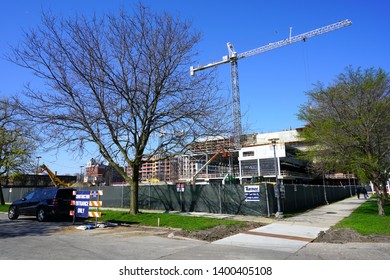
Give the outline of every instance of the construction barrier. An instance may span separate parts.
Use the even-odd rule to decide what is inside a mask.
[[[75,200],[71,200],[71,206],[75,206],[75,210],[70,211],[70,215],[74,217],[88,218],[93,217],[97,218],[101,217],[101,213],[98,208],[102,206],[102,201],[99,200],[103,194],[103,190],[80,190],[78,191],[74,191],[73,194],[75,196]],[[90,211],[89,207],[97,207],[97,211]],[[91,200],[91,198],[95,198],[97,200]],[[96,222],[97,224],[97,219]]]
[[[101,207],[102,205],[102,201],[89,201],[89,206],[92,207]],[[75,206],[76,204],[74,200],[72,200],[71,203],[72,206]]]
[[[88,212],[88,217],[94,217],[98,218],[96,217],[101,217],[101,212]],[[75,215],[75,211],[70,211],[70,215],[73,216]]]

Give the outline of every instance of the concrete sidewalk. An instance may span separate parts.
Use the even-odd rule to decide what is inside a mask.
[[[253,216],[224,215],[220,214],[200,213],[188,213],[188,215],[205,215],[217,217],[260,222],[268,224],[262,227],[222,239],[211,243],[193,247],[190,252],[181,251],[163,258],[166,259],[251,259],[274,260],[390,260],[390,243],[346,243],[340,244],[311,242],[318,236],[321,231],[325,231],[336,224],[344,218],[349,216],[353,211],[367,200],[362,199],[360,200],[355,196],[327,205],[321,206],[290,218],[275,219]]]
[[[344,200],[327,205],[321,206],[293,217],[274,220],[274,222],[262,227],[232,236],[213,242],[213,244],[235,246],[277,251],[289,253],[295,253],[318,237],[319,233],[327,230],[344,218],[347,217],[366,200],[362,199],[358,200],[355,196]]]

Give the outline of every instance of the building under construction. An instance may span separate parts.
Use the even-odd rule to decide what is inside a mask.
[[[178,155],[171,158],[162,160],[154,159],[154,161],[144,164],[141,169],[141,183],[153,184],[182,183],[207,183],[212,181],[244,183],[262,180],[265,181],[275,181],[276,173],[279,180],[283,180],[291,182],[310,180],[310,175],[307,170],[307,163],[297,158],[296,154],[298,150],[304,148],[302,140],[298,138],[299,130],[297,129],[279,132],[245,135],[241,137],[241,149],[236,149],[235,144],[232,138],[214,137],[202,140],[194,143],[186,154]],[[271,139],[275,139],[274,145]]]
[[[275,182],[276,178],[285,183],[314,183],[315,177],[310,171],[308,163],[298,158],[297,153],[305,149],[305,144],[299,137],[300,128],[277,132],[245,135],[241,137],[241,148],[237,149],[232,138],[214,137],[193,143],[187,153],[162,159],[156,157],[142,165],[140,172],[140,184],[175,184],[179,183],[198,184],[213,182],[229,183],[238,183],[242,184],[260,182]],[[103,168],[101,163],[94,164],[91,160],[87,165],[85,178],[103,178],[97,183],[103,183],[107,185],[124,184],[123,180],[119,177],[105,174],[109,167]],[[326,179],[330,182],[340,184],[347,184],[356,179],[353,174],[332,173],[324,175],[320,180]],[[131,169],[126,167],[127,173],[131,176]]]
[[[242,183],[257,181],[275,181],[276,175],[278,179],[291,182],[297,181],[302,182],[310,179],[310,175],[307,170],[307,162],[297,158],[297,151],[304,148],[303,142],[299,137],[299,129],[285,131],[259,134],[253,134],[241,136],[241,148],[235,150],[233,141],[229,138],[216,137],[215,139],[209,139],[194,144],[189,154],[180,156],[176,160],[185,164],[179,164],[178,181],[196,181],[197,183],[211,181],[215,180],[225,182],[226,180]]]

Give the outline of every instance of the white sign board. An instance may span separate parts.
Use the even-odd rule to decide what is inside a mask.
[[[184,190],[184,184],[177,184],[177,192],[184,192],[185,188]]]
[[[245,185],[244,187],[245,197],[245,201],[248,202],[253,202],[260,201],[260,186],[258,185]]]

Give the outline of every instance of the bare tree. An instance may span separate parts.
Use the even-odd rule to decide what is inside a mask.
[[[195,48],[201,37],[199,33],[194,31],[189,23],[165,13],[153,13],[150,9],[140,4],[130,13],[123,9],[116,15],[107,15],[90,19],[80,16],[69,19],[60,19],[49,13],[43,13],[42,22],[36,29],[25,33],[24,41],[14,49],[9,59],[20,66],[30,69],[34,74],[45,81],[46,88],[34,89],[28,86],[25,94],[30,103],[23,103],[27,114],[52,141],[61,146],[66,145],[74,150],[81,149],[89,142],[95,143],[100,153],[123,177],[131,185],[130,213],[138,214],[138,189],[140,168],[144,162],[167,151],[171,154],[183,151],[189,143],[200,137],[222,133],[230,124],[226,115],[226,100],[219,95],[214,72],[205,72],[194,78],[189,75],[189,65],[193,64],[196,53]],[[121,165],[123,162],[132,169],[132,174],[127,174]],[[157,139],[159,133],[164,133],[165,137]]]

